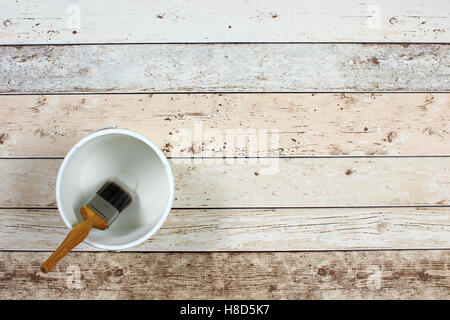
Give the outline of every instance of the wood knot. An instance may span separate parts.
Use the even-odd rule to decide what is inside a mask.
[[[317,274],[322,277],[326,276],[328,274],[328,270],[327,272],[326,268],[322,267],[319,267],[317,271]]]
[[[1,145],[5,144],[5,143],[8,138],[8,134],[6,133],[1,133],[0,136],[0,143]]]

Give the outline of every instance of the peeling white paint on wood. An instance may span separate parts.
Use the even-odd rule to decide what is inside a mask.
[[[450,155],[450,94],[201,94],[160,94],[154,95],[126,94],[122,95],[28,95],[0,96],[0,155],[6,157],[63,157],[74,144],[91,132],[103,127],[116,126],[139,132],[156,142],[167,156],[199,157],[252,156],[365,155]],[[246,135],[248,140],[255,136],[257,145],[250,147],[247,141],[238,142],[238,136]],[[224,144],[230,136],[235,140],[234,144]],[[273,138],[269,133],[273,130]]]
[[[375,0],[368,2],[349,0],[334,1],[316,0],[297,1],[293,0],[276,1],[258,0],[207,1],[203,0],[159,0],[155,1],[135,0],[125,4],[119,0],[74,1],[62,0],[28,1],[2,0],[2,9],[0,13],[0,43],[20,44],[25,43],[110,43],[133,42],[294,42],[315,41],[414,42],[448,42],[450,38],[449,26],[450,8],[447,0],[405,0],[401,1]]]
[[[177,208],[217,207],[221,208],[238,207],[319,207],[433,205],[450,205],[450,170],[448,157],[428,157],[424,158],[321,158],[211,159],[170,159],[175,179],[175,196],[173,207]],[[62,161],[58,159],[0,159],[0,175],[3,179],[0,189],[0,207],[38,207],[55,206],[54,187],[58,169]]]
[[[450,91],[449,34],[449,6],[446,0],[373,1],[365,4],[352,1],[235,1],[207,3],[201,0],[135,1],[124,3],[120,0],[23,2],[3,0],[0,15],[0,44],[20,45],[0,47],[0,93],[65,93],[254,92]],[[202,159],[171,159],[176,181],[175,207],[163,227],[149,240],[129,251],[246,251],[400,249],[449,249],[450,170],[448,157],[338,158]],[[276,129],[280,131],[279,148],[273,147],[264,154],[246,147],[228,146],[233,156],[386,155],[449,155],[449,99],[447,94],[406,94],[178,95],[0,96],[0,155],[5,157],[62,156],[77,140],[99,127],[112,124],[139,131],[153,138],[168,156],[222,157],[222,151],[208,143],[198,145],[170,140],[180,130],[192,130],[200,122],[203,129]],[[430,251],[271,253],[71,253],[47,276],[39,272],[39,266],[49,253],[0,252],[0,298],[45,298],[58,296],[70,298],[277,298],[446,298],[448,294],[448,251]],[[60,159],[5,159],[0,159],[0,250],[53,250],[68,232],[54,207],[54,184]],[[67,267],[76,264],[82,267],[83,290],[64,290]],[[295,44],[149,44],[157,42],[299,42]],[[399,44],[310,44],[300,42],[416,42]],[[113,43],[122,45],[47,46],[47,44]],[[97,250],[83,244],[76,250]],[[141,287],[151,281],[152,290]],[[375,274],[378,288],[371,286]],[[184,151],[174,155],[175,146]],[[33,43],[41,46],[19,46]]]
[[[123,251],[282,251],[388,249],[432,249],[450,247],[450,211],[446,208],[359,208],[345,209],[209,209],[187,210],[173,209],[167,220],[158,232],[147,241],[142,244]],[[54,250],[63,240],[69,231],[55,209],[0,209],[0,250]],[[83,243],[73,251],[96,251],[100,250]]]
[[[0,47],[0,93],[92,92],[253,92],[370,91],[449,91],[450,85],[450,45],[440,44],[230,44],[182,44],[174,45],[155,44],[151,45],[115,45],[37,46]]]

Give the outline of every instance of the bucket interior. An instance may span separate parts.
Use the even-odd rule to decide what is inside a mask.
[[[92,229],[87,239],[94,244],[110,247],[124,246],[143,237],[153,229],[164,214],[170,201],[171,192],[168,173],[163,162],[156,152],[146,143],[135,137],[122,134],[112,133],[98,136],[86,142],[76,149],[67,160],[62,170],[59,182],[59,209],[72,226],[84,220],[79,211],[108,179],[121,179],[127,183],[129,187],[133,188],[136,195],[132,202],[106,230]]]

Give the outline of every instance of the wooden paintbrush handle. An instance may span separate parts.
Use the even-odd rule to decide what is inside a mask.
[[[52,255],[42,264],[41,269],[42,272],[46,273],[52,269],[66,254],[85,239],[88,235],[92,227],[102,230],[105,230],[109,226],[107,222],[95,213],[87,206],[84,206],[79,209],[81,214],[85,220],[74,227],[66,237],[65,239]]]
[[[65,239],[52,255],[42,264],[41,269],[42,272],[46,273],[52,269],[66,254],[85,239],[88,235],[90,231],[94,224],[94,219],[87,219],[74,227],[66,237]]]

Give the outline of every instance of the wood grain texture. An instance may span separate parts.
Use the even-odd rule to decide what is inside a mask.
[[[303,1],[286,0],[282,1],[257,0],[245,1],[239,0],[210,2],[203,0],[187,1],[183,0],[155,1],[136,0],[125,5],[119,0],[98,0],[94,2],[86,0],[70,1],[47,0],[46,2],[3,0],[0,15],[0,43],[29,43],[168,42],[274,42],[329,41],[438,42],[450,41],[449,30],[450,9],[447,0],[427,0],[425,6],[423,1],[415,0],[392,1],[384,0],[375,0],[365,3],[350,0],[338,1],[313,0]]]
[[[399,251],[362,251],[357,252],[225,253],[70,253],[53,272],[46,274],[39,272],[39,264],[47,257],[48,253],[34,253],[0,252],[0,299],[199,299],[448,299],[450,295],[450,251]]]
[[[450,295],[450,250],[402,251],[377,251],[381,249],[449,249],[450,240],[449,96],[450,86],[449,3],[444,0],[373,1],[365,4],[352,1],[237,1],[210,3],[203,0],[135,1],[123,5],[120,0],[23,2],[4,0],[0,14],[0,46],[0,70],[0,119],[0,157],[0,214],[0,299],[98,298],[155,299],[448,299]],[[151,137],[171,159],[176,181],[175,207],[163,227],[147,242],[121,253],[100,252],[84,244],[71,253],[49,275],[38,272],[41,264],[55,248],[68,232],[55,208],[54,185],[61,159],[10,159],[14,157],[62,157],[76,141],[99,127],[112,125],[133,129]],[[218,137],[228,134],[233,139],[245,138],[259,130],[275,130],[278,142],[263,149],[226,143]],[[155,95],[151,94],[153,93],[337,92],[341,94],[240,95]],[[149,93],[140,95],[24,96],[45,93]],[[277,158],[281,156],[367,156],[362,158]],[[349,94],[349,92],[411,92],[407,94]],[[370,157],[376,155],[429,155],[433,157]],[[199,127],[213,133],[197,141]],[[71,18],[80,9],[80,25]],[[211,157],[207,159],[189,159],[185,157]],[[186,134],[194,139],[177,139]],[[243,159],[261,155],[264,159]],[[260,251],[226,253],[221,251]]]
[[[103,127],[114,126],[134,130],[152,139],[167,156],[197,157],[252,156],[371,155],[450,155],[450,94],[392,94],[167,94],[147,95],[135,94],[113,95],[36,95],[0,96],[0,157],[63,157],[75,143],[91,132]],[[256,140],[253,146],[248,145],[252,138]],[[235,143],[225,143],[231,138]]]
[[[450,208],[355,208],[350,209],[210,209],[188,210],[172,209],[167,220],[158,232],[143,244],[122,251],[154,252],[205,251],[282,251],[388,249],[450,249]],[[55,209],[0,209],[0,250],[52,251],[61,243],[69,231]],[[82,243],[73,251],[98,251],[100,250]]]
[[[155,44],[151,45],[87,45],[65,46],[0,46],[0,93],[91,92],[290,92],[333,91],[345,92],[353,91],[449,91],[450,85],[450,45],[446,44],[180,44],[175,45]]]
[[[171,164],[175,180],[175,195],[173,207],[177,208],[218,207],[310,207],[387,206],[450,205],[450,170],[448,157],[404,158],[394,158],[311,158],[223,159],[171,159]],[[55,207],[54,187],[58,169],[62,161],[58,159],[0,159],[0,175],[3,179],[0,188],[0,207]]]

